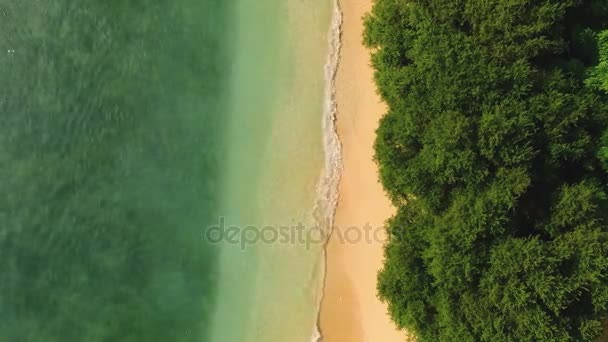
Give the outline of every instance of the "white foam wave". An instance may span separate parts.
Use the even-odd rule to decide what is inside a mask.
[[[332,19],[329,35],[329,47],[328,56],[325,66],[325,98],[322,127],[324,143],[325,163],[317,188],[317,199],[315,204],[314,213],[316,222],[321,229],[325,229],[325,236],[329,237],[333,228],[333,223],[339,195],[338,188],[342,167],[342,159],[341,144],[337,133],[336,122],[337,107],[336,96],[336,77],[339,64],[341,44],[342,24],[343,19],[339,0],[334,0]],[[314,329],[311,341],[316,342],[322,342],[323,338],[319,326],[319,319],[321,303],[324,293],[326,261],[326,251],[323,247],[320,267],[321,277],[319,282],[317,312],[317,323]]]

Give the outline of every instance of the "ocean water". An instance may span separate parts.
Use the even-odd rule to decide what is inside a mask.
[[[323,120],[332,114],[328,105],[331,95],[327,87],[329,78],[325,70],[336,66],[329,62],[331,24],[334,16],[332,0],[268,0],[264,1],[242,0],[237,5],[238,38],[237,44],[244,53],[237,54],[232,81],[236,91],[232,101],[232,117],[227,135],[231,153],[228,159],[226,192],[222,202],[226,228],[235,227],[239,230],[233,243],[222,243],[219,299],[212,341],[307,341],[314,340],[323,271],[323,244],[318,242],[307,244],[306,237],[312,229],[327,229],[325,219],[331,213],[323,206],[330,198],[323,192],[333,187],[323,184],[326,179],[331,185],[338,184],[327,171],[326,148]],[[299,239],[296,229],[302,229],[304,239]],[[229,329],[236,326],[245,327],[241,330]],[[241,311],[242,306],[256,309]]]
[[[325,0],[83,0],[0,0],[0,259],[0,341],[68,342],[73,341],[309,341],[314,332],[322,267],[322,246],[257,242],[246,245],[210,240],[207,232],[221,222],[243,228],[249,225],[258,232],[264,227],[303,223],[308,230],[330,211],[317,209],[323,206],[328,175],[323,123],[328,114],[327,59],[333,2]]]

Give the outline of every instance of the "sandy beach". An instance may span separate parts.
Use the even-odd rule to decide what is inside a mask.
[[[340,197],[336,214],[334,232],[327,247],[327,271],[324,298],[321,308],[320,326],[325,342],[397,341],[402,342],[406,340],[406,333],[398,331],[388,316],[386,306],[376,297],[376,279],[383,260],[382,239],[359,239],[351,227],[356,227],[364,234],[366,224],[377,230],[394,211],[378,180],[377,167],[373,159],[373,144],[379,120],[386,110],[375,90],[369,52],[362,44],[363,23],[361,18],[372,8],[372,0],[340,0],[343,16],[343,29],[341,59],[336,81],[338,110],[337,119],[338,134],[342,143],[344,168],[339,189]]]

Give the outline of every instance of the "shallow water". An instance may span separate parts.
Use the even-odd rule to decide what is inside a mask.
[[[225,226],[235,225],[240,229],[239,242],[243,242],[245,229],[256,232],[257,239],[244,245],[226,243],[222,244],[219,298],[213,341],[310,341],[314,333],[321,276],[322,244],[315,244],[311,246],[278,238],[273,239],[273,234],[282,231],[292,235],[299,223],[308,231],[317,225],[313,211],[319,195],[318,188],[325,161],[323,141],[322,120],[324,115],[325,87],[324,67],[329,47],[328,39],[332,1],[289,1],[269,0],[262,2],[243,0],[237,6],[239,21],[237,46],[242,52],[236,54],[233,78],[234,95],[232,99],[233,113],[228,132],[230,151],[224,197]],[[230,330],[233,326],[244,326],[246,332]],[[261,238],[264,231],[268,234],[266,239]],[[264,18],[264,25],[259,25],[260,18]],[[254,308],[243,312],[242,307]]]

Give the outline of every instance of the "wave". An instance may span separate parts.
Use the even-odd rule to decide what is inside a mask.
[[[317,302],[317,322],[314,328],[311,342],[322,342],[323,338],[319,326],[320,311],[323,298],[326,274],[326,247],[333,229],[333,223],[339,196],[338,187],[342,170],[342,149],[336,126],[337,105],[336,98],[336,77],[339,65],[343,17],[339,0],[335,0],[333,5],[332,20],[328,36],[329,48],[327,60],[324,67],[325,77],[325,91],[322,123],[324,152],[325,158],[324,167],[317,188],[317,197],[314,209],[314,218],[319,228],[324,230],[326,240],[322,251],[320,277]]]

